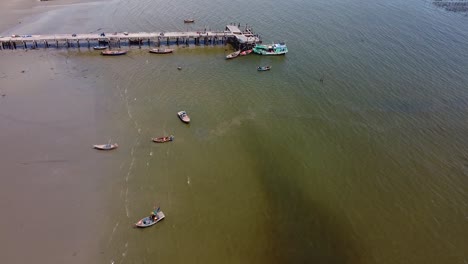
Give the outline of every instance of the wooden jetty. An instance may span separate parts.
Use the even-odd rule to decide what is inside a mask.
[[[33,35],[24,35],[0,36],[0,49],[13,49],[22,48],[26,49],[49,48],[68,48],[75,47],[79,48],[84,47],[91,48],[96,45],[108,45],[110,49],[125,46],[137,45],[141,48],[143,46],[158,46],[166,44],[187,45],[192,44],[196,45],[223,44],[227,43],[231,44],[237,49],[245,47],[247,48],[261,42],[260,37],[252,32],[251,28],[246,26],[242,29],[239,23],[238,25],[227,25],[223,31],[208,31],[204,30],[200,31],[174,32],[140,32],[136,33],[118,32],[113,32],[74,34]]]

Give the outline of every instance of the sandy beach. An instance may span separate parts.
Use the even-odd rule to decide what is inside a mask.
[[[20,51],[2,52],[0,63],[0,93],[5,96],[0,96],[0,142],[2,146],[0,165],[2,169],[0,180],[0,204],[3,216],[0,220],[0,248],[2,252],[2,263],[27,263],[34,260],[40,263],[91,263],[97,259],[99,240],[96,236],[100,225],[96,221],[96,217],[87,217],[91,212],[94,216],[106,213],[102,200],[107,190],[103,188],[101,172],[96,169],[96,161],[91,146],[96,134],[95,102],[92,81],[74,73],[76,69],[63,55]],[[84,146],[81,142],[89,142],[89,146]]]
[[[76,72],[77,66],[67,60],[67,55],[59,52],[48,53],[17,50],[0,53],[0,142],[2,146],[0,164],[2,171],[0,178],[0,204],[3,216],[0,220],[0,241],[1,261],[5,263],[27,263],[33,261],[39,263],[94,263],[99,256],[99,241],[97,236],[100,224],[96,222],[96,217],[87,217],[91,212],[94,216],[106,213],[103,201],[106,191],[103,187],[101,173],[96,170],[96,158],[83,153],[92,151],[91,146],[96,134],[95,101],[92,78]],[[84,1],[56,1],[40,2],[36,0],[4,0],[0,12],[0,32],[4,32],[22,23],[23,19],[60,6]],[[83,146],[81,142],[89,142],[89,146]]]

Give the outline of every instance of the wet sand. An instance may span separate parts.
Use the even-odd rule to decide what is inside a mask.
[[[99,241],[98,236],[101,225],[96,219],[102,219],[106,212],[103,198],[108,192],[103,180],[105,174],[101,168],[106,166],[106,156],[91,149],[91,145],[98,139],[96,131],[98,106],[96,102],[93,78],[87,72],[68,61],[66,54],[58,52],[50,53],[18,50],[2,52],[0,63],[0,95],[0,118],[0,142],[1,146],[0,165],[1,169],[0,184],[0,204],[3,216],[0,220],[0,247],[3,263],[26,263],[33,261],[40,263],[94,263],[99,253],[98,245]]]
[[[52,9],[53,8],[58,8],[62,6],[79,3],[94,2],[102,2],[102,0],[51,0],[47,1],[31,0],[2,0],[0,6],[0,17],[3,19],[0,19],[0,34],[6,34],[6,31],[13,28],[18,25],[23,23],[24,20],[28,17],[42,13]]]

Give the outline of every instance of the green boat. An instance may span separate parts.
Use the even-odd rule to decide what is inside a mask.
[[[283,55],[287,53],[289,51],[288,50],[287,46],[283,43],[275,43],[277,44],[261,45],[257,44],[253,49],[253,52],[262,55]]]

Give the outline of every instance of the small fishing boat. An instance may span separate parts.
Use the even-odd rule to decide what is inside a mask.
[[[110,150],[114,149],[118,147],[118,144],[114,143],[116,144],[112,144],[108,143],[110,144],[97,145],[93,145],[93,148],[100,150]]]
[[[259,66],[258,68],[257,66],[257,71],[269,71],[271,68],[271,66]]]
[[[152,141],[158,143],[163,143],[167,142],[172,141],[174,140],[174,136],[171,135],[171,136],[164,137],[152,138]]]
[[[182,122],[187,123],[191,122],[190,121],[190,118],[185,111],[181,111],[177,113]]]
[[[92,48],[95,50],[103,50],[107,49],[107,46],[96,46]]]
[[[173,52],[175,50],[173,49],[161,49],[158,48],[154,49],[150,49],[149,51],[150,53],[159,54],[168,54]]]
[[[240,50],[235,52],[229,54],[229,55],[226,56],[226,59],[232,59],[238,57],[241,51]]]
[[[106,50],[101,52],[101,55],[108,56],[113,56],[124,55],[129,51],[123,50]]]
[[[288,51],[288,49],[285,43],[272,43],[274,44],[266,45],[262,45],[258,44],[253,48],[253,52],[262,55],[283,55],[287,53]]]
[[[238,55],[242,56],[245,56],[251,53],[252,53],[253,50],[251,49],[247,50],[245,50],[239,53],[241,54]]]
[[[165,218],[165,216],[163,212],[159,208],[150,213],[152,214],[151,215],[140,220],[134,225],[137,227],[143,228],[148,227],[154,225]]]
[[[194,19],[184,19],[184,23],[194,23]]]

